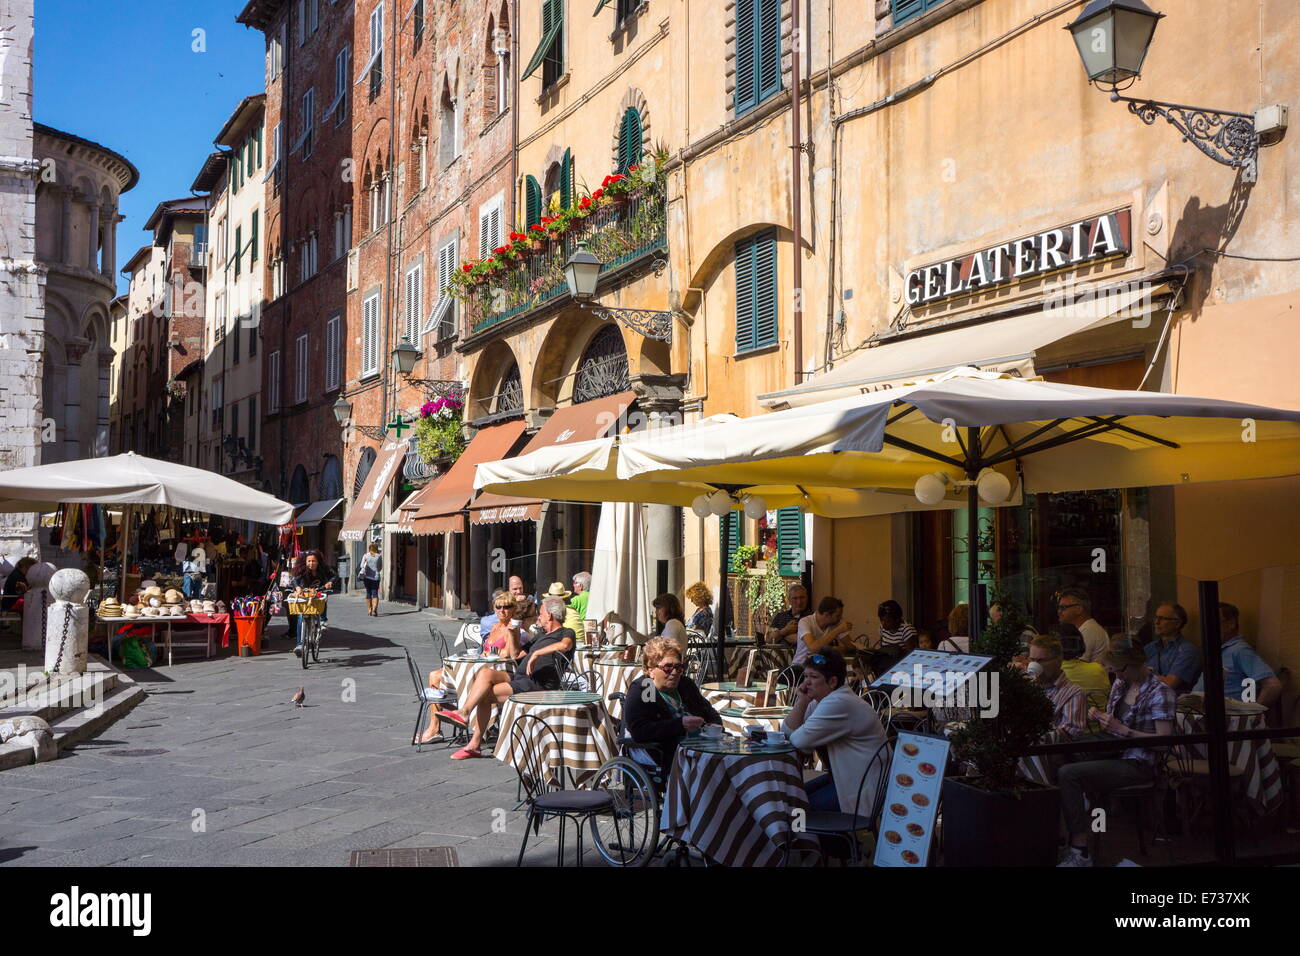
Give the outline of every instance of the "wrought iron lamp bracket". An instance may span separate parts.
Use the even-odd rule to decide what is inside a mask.
[[[603,321],[616,321],[632,329],[647,338],[671,343],[673,311],[666,311],[604,306],[585,304],[583,305]]]
[[[1243,170],[1243,181],[1250,184],[1257,181],[1259,138],[1252,114],[1214,110],[1152,100],[1144,100],[1121,96],[1113,91],[1111,101],[1128,103],[1128,110],[1148,125],[1153,125],[1157,118],[1163,118],[1181,133],[1185,142],[1190,142],[1206,155],[1218,163]]]
[[[361,425],[353,423],[351,426],[352,431],[358,432],[374,441],[382,443],[386,438],[386,428],[377,426]]]
[[[461,394],[464,390],[464,384],[458,380],[433,380],[418,378],[406,378],[404,384],[419,388],[431,399]]]

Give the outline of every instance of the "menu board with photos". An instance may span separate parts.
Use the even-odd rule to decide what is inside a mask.
[[[915,650],[890,667],[871,684],[871,688],[894,687],[922,690],[929,690],[946,695],[951,693],[992,661],[992,656],[964,653],[951,653],[929,650]]]
[[[899,732],[889,768],[890,776],[881,813],[874,862],[874,866],[923,867],[927,865],[950,742],[944,738],[906,732]]]

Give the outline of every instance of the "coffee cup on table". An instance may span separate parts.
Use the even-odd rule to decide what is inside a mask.
[[[702,729],[703,736],[710,739],[720,739],[723,735],[723,729],[720,725],[712,724],[706,724]]]
[[[768,731],[766,734],[766,742],[770,744],[784,744],[787,742],[785,733],[780,731]]]

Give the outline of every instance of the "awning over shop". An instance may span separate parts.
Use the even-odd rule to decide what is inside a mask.
[[[525,430],[527,424],[522,420],[516,420],[481,429],[452,466],[440,479],[427,485],[419,494],[420,507],[414,518],[414,533],[423,535],[465,531],[463,512],[473,494],[476,468],[479,463],[498,460],[506,456]]]
[[[308,505],[296,518],[296,523],[299,528],[312,527],[319,525],[321,521],[328,517],[342,502],[342,498],[315,501]]]
[[[592,439],[603,438],[622,418],[635,400],[635,392],[628,391],[556,410],[521,451],[521,455],[547,448]],[[470,510],[471,523],[480,524],[536,520],[540,517],[542,502],[535,498],[504,496],[484,492],[479,494]]]
[[[1169,286],[1135,282],[1125,286],[1073,295],[1057,304],[1049,299],[1042,309],[1029,313],[891,341],[864,349],[830,372],[815,377],[796,388],[759,396],[761,406],[778,409],[834,400],[887,387],[929,381],[957,366],[970,366],[992,371],[1018,372],[1024,379],[1034,375],[1033,360],[1036,350],[1077,333],[1117,322],[1149,309],[1152,298],[1169,293]]]
[[[385,442],[368,475],[361,491],[347,516],[339,536],[341,540],[362,541],[395,472],[407,450],[408,441],[402,440]]]
[[[397,509],[394,516],[396,520],[388,522],[394,534],[414,534],[414,517],[419,508],[418,498],[425,489],[421,488],[411,493]]]

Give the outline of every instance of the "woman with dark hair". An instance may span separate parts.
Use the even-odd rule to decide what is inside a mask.
[[[879,767],[859,792],[860,783],[878,749],[886,741],[886,732],[876,712],[846,686],[847,666],[842,656],[831,648],[811,653],[806,659],[792,710],[783,722],[782,729],[796,748],[805,753],[819,752],[830,772],[805,783],[811,809],[871,816]]]
[[[666,638],[676,644],[684,656],[687,648],[687,636],[684,621],[684,614],[680,600],[673,593],[664,593],[655,598],[651,604],[656,616],[657,625],[656,632],[653,636]],[[631,642],[638,645],[644,644],[651,638],[635,629],[615,612],[611,612],[607,617],[608,621],[623,626]]]
[[[37,563],[37,559],[29,556],[19,560],[3,583],[3,595],[0,599],[0,610],[8,611],[15,610],[21,597],[29,588],[26,578],[27,571]]]
[[[291,585],[295,596],[302,596],[305,590],[310,589],[325,592],[332,592],[336,587],[336,576],[334,570],[324,563],[322,555],[319,551],[313,550],[301,554],[293,565]],[[301,656],[300,615],[291,615],[293,637],[295,641],[294,653]],[[327,620],[327,610],[321,614],[322,624]]]

